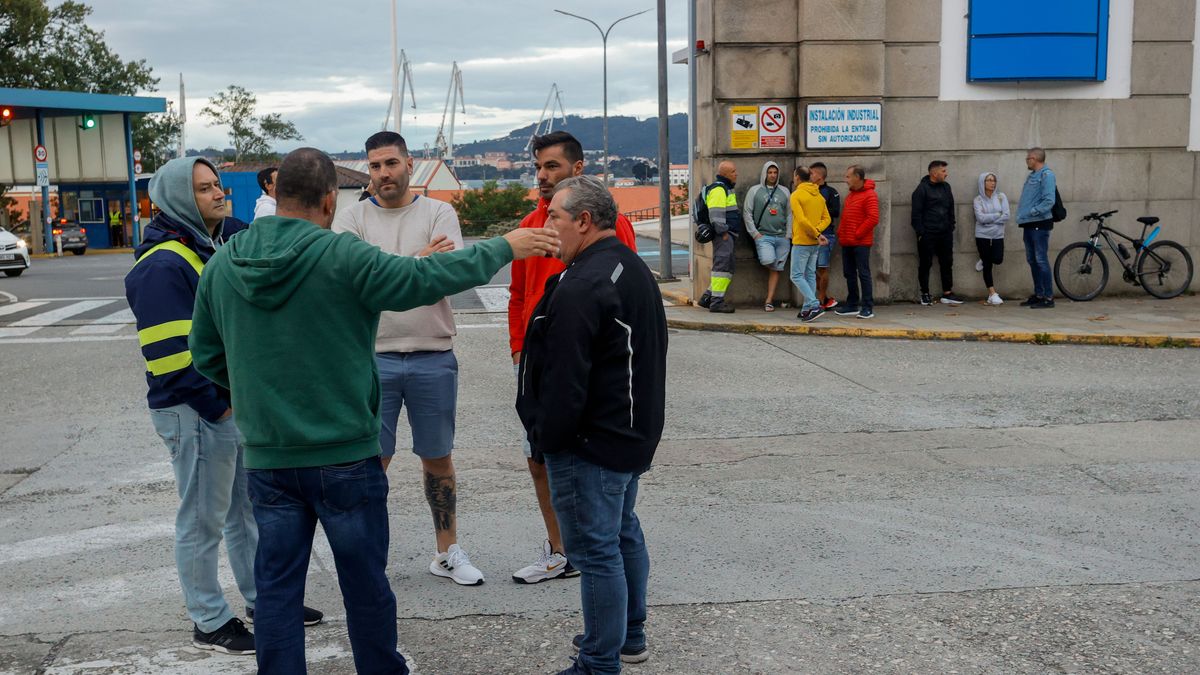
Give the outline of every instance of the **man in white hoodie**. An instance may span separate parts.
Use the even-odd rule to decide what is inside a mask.
[[[774,300],[780,276],[786,265],[791,246],[791,235],[790,189],[779,181],[779,166],[773,161],[767,161],[763,165],[759,184],[752,186],[746,195],[743,220],[747,232],[753,240],[760,264],[768,269],[768,288],[764,306],[765,311],[775,311]]]
[[[276,214],[275,181],[278,171],[277,167],[269,167],[258,172],[257,181],[263,193],[256,202],[253,217],[255,219],[266,216],[272,216]]]

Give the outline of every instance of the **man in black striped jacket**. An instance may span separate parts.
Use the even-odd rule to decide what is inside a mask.
[[[545,455],[552,500],[568,556],[580,571],[585,632],[574,640],[581,654],[567,673],[617,673],[621,662],[641,662],[648,657],[644,628],[649,560],[635,506],[640,475],[649,468],[664,426],[667,331],[661,296],[652,274],[642,260],[615,236],[616,205],[605,187],[596,179],[580,175],[558,183],[546,223],[561,236],[560,256],[568,269],[551,280],[528,325],[520,365],[517,408],[532,446]]]

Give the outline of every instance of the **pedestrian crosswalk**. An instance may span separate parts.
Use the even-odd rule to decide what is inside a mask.
[[[137,338],[135,317],[122,296],[103,297],[36,298],[0,305],[0,344],[27,343],[82,342],[112,340],[127,340]],[[509,294],[506,286],[495,285],[476,288],[451,297],[451,306],[456,313],[463,314],[457,321],[459,328],[491,328],[505,323]],[[491,315],[483,318],[468,318],[478,314]]]

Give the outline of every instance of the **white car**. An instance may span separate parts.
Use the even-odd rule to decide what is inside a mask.
[[[30,257],[27,242],[4,229],[0,227],[0,270],[10,277],[17,277],[30,267]]]

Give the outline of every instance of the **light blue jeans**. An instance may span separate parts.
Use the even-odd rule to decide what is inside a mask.
[[[794,245],[791,250],[791,280],[796,287],[804,297],[802,311],[815,309],[820,305],[815,286],[816,282],[816,272],[820,246],[815,245]]]
[[[218,577],[218,549],[223,536],[233,574],[247,607],[253,608],[256,597],[254,562],[258,544],[258,531],[248,496],[241,437],[232,416],[221,422],[211,423],[204,420],[188,405],[150,410],[154,427],[168,448],[180,498],[175,527],[175,559],[188,614],[202,632],[213,632],[233,618],[234,614],[224,597]]]

